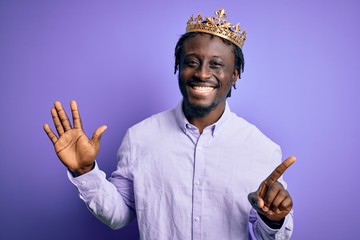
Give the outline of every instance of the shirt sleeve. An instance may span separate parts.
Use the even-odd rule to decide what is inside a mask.
[[[98,219],[113,229],[118,229],[130,223],[135,217],[134,206],[127,203],[132,202],[133,196],[133,188],[132,181],[127,178],[127,176],[119,176],[117,173],[116,184],[112,181],[114,176],[108,180],[106,178],[106,174],[100,170],[96,162],[94,169],[87,173],[74,178],[70,172],[68,172],[68,177],[73,184],[77,187],[80,197],[86,204],[88,208],[93,214]],[[124,150],[128,149],[128,142],[125,137],[120,149]],[[131,155],[124,152],[121,155]],[[119,171],[119,169],[113,173]]]
[[[249,219],[249,226],[248,224],[249,232],[249,239],[254,240],[266,240],[270,239],[279,240],[286,240],[290,239],[291,236],[293,231],[293,211],[292,211],[286,216],[283,224],[281,228],[279,229],[273,229],[269,227],[265,223],[254,209],[251,209]]]
[[[131,208],[135,211],[135,204],[134,189],[132,169],[133,169],[133,164],[135,157],[133,153],[134,145],[131,140],[131,129],[129,129],[126,134],[120,147],[117,154],[117,169],[111,175],[109,180],[116,188],[123,198],[125,204]]]

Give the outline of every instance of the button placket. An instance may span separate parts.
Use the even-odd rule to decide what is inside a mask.
[[[193,234],[194,238],[201,238],[202,232],[202,223],[201,225],[203,199],[202,192],[202,184],[205,168],[205,157],[203,145],[204,140],[204,136],[206,140],[206,136],[202,135],[198,138],[195,149],[194,169],[193,188]]]

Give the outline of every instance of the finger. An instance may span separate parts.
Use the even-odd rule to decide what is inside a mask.
[[[296,158],[293,156],[291,156],[284,161],[269,175],[265,181],[268,183],[266,184],[270,184],[277,181],[282,175],[286,170],[289,167],[296,161]]]
[[[56,143],[58,139],[56,135],[55,135],[51,129],[48,124],[44,124],[43,127],[44,130],[49,138],[52,142],[54,144]]]
[[[105,131],[107,128],[108,127],[104,125],[102,126],[97,129],[96,130],[93,135],[91,141],[94,143],[98,143],[100,140],[102,135]]]
[[[281,184],[277,182],[274,183],[268,187],[268,189],[263,198],[264,200],[264,211],[267,212],[267,211],[272,205],[279,193],[283,188]],[[283,200],[277,200],[281,202]]]
[[[57,100],[54,104],[54,106],[60,119],[62,125],[65,131],[67,131],[71,129],[70,121],[69,120],[67,115],[60,102],[58,101]]]
[[[57,110],[54,108],[52,108],[51,111],[51,113],[55,127],[59,136],[62,136],[64,133],[64,129],[59,118]]]
[[[80,115],[76,101],[72,100],[70,103],[70,105],[72,113],[73,120],[74,126],[74,128],[77,128],[82,129],[82,124],[81,120]]]
[[[280,204],[278,208],[280,212],[281,211],[290,211],[292,208],[293,204],[292,197],[291,199],[290,194],[288,197],[283,200]]]
[[[264,198],[268,187],[266,183],[266,181],[263,181],[260,185],[258,190],[257,192],[259,196],[259,197]]]
[[[288,198],[289,196],[288,192],[285,190],[281,190],[283,191],[279,191],[275,198],[272,201],[269,205],[269,209],[274,212],[278,212],[283,211],[280,208],[280,206],[284,200]]]

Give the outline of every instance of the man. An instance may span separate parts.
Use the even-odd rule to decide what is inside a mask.
[[[118,151],[118,163],[117,168],[108,180],[95,161],[100,145],[100,138],[107,126],[100,126],[89,141],[82,129],[81,121],[76,102],[71,102],[73,121],[72,126],[60,102],[55,102],[51,112],[59,137],[58,138],[46,123],[43,128],[53,143],[58,157],[69,170],[69,178],[77,186],[81,197],[95,216],[115,230],[126,225],[136,217],[141,239],[289,239],[293,230],[292,211],[292,200],[281,177],[284,171],[296,160],[293,156],[281,163],[281,152],[279,147],[265,136],[255,127],[231,112],[226,100],[242,71],[244,62],[241,48],[246,37],[245,32],[240,30],[239,25],[233,26],[225,20],[226,14],[223,8],[215,12],[217,16],[204,18],[200,15],[196,18],[191,17],[187,25],[187,31],[179,40],[175,49],[175,72],[179,71],[178,80],[183,99],[175,109],[157,114],[135,125],[128,130]]]

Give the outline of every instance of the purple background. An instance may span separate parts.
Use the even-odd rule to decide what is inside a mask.
[[[52,146],[42,129],[42,124],[51,122],[49,111],[55,99],[62,101],[67,109],[70,99],[77,99],[82,114],[85,130],[89,136],[100,124],[108,124],[108,129],[102,139],[102,146],[98,159],[100,167],[108,174],[115,169],[117,149],[127,128],[152,114],[174,107],[180,99],[176,77],[173,73],[173,50],[178,37],[183,33],[189,16],[201,12],[207,16],[223,5],[228,13],[228,21],[239,22],[249,32],[244,48],[246,64],[243,76],[229,101],[232,110],[256,125],[267,135],[282,146],[284,157],[295,155],[299,160],[286,172],[285,177],[294,200],[296,223],[293,239],[360,239],[359,222],[360,211],[358,206],[360,194],[357,188],[359,163],[358,154],[360,129],[359,108],[360,4],[357,0],[253,1],[249,0],[219,1],[109,1],[36,1],[0,0],[0,99],[1,125],[0,210],[1,214],[0,239],[138,239],[136,222],[116,232],[96,220],[78,197],[76,190],[67,178],[65,169],[57,159]]]

